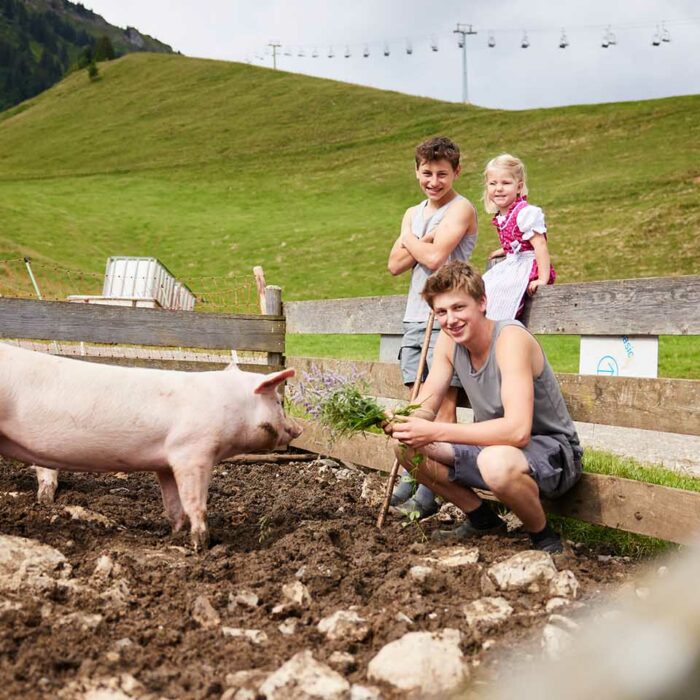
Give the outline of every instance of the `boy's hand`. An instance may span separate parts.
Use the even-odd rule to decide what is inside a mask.
[[[538,279],[529,283],[527,290],[529,295],[532,296],[534,295],[539,287],[546,285],[546,282]]]
[[[392,424],[392,430],[390,434],[400,442],[411,447],[421,447],[433,442],[434,422],[412,416],[395,416]]]

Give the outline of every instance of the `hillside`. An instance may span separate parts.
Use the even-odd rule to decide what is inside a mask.
[[[113,26],[81,4],[62,0],[0,0],[0,110],[11,106],[48,88],[79,63],[89,63],[91,59],[102,60],[135,51],[172,52],[170,47],[130,27],[123,29]],[[98,47],[106,42],[107,49]]]
[[[561,283],[597,279],[697,273],[696,233],[700,222],[699,95],[643,102],[506,112],[452,104],[237,64],[164,55],[133,54],[103,65],[100,80],[91,83],[81,70],[46,92],[0,115],[0,260],[28,255],[46,266],[41,281],[45,289],[57,288],[62,273],[48,266],[56,264],[100,275],[108,255],[155,255],[187,283],[204,276],[221,281],[249,273],[251,266],[262,263],[270,283],[282,284],[287,299],[402,293],[407,282],[386,273],[386,258],[405,208],[419,200],[412,162],[414,144],[430,135],[445,132],[459,142],[465,155],[458,190],[479,204],[482,168],[488,158],[506,149],[520,155],[529,167],[531,200],[547,211],[552,253]],[[480,266],[497,239],[480,205],[480,238],[474,259]]]

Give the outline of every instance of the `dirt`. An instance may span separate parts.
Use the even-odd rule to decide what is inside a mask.
[[[503,593],[517,612],[506,625],[485,635],[469,629],[461,606],[481,596],[482,568],[528,548],[528,537],[521,533],[479,539],[480,564],[440,571],[421,584],[407,576],[410,567],[441,546],[429,542],[430,531],[449,524],[434,518],[420,526],[393,517],[381,531],[376,528],[377,507],[360,496],[367,475],[359,469],[333,468],[316,461],[279,464],[222,464],[215,468],[208,499],[211,548],[201,555],[190,551],[186,533],[172,535],[163,513],[158,484],[151,474],[119,476],[62,473],[54,506],[36,504],[34,476],[30,468],[0,461],[0,533],[32,539],[59,549],[71,563],[80,593],[0,593],[0,598],[22,606],[0,619],[0,697],[53,698],[73,681],[131,674],[141,685],[134,696],[158,698],[219,698],[228,687],[227,674],[252,668],[272,672],[300,650],[311,649],[318,660],[326,663],[334,651],[350,652],[355,660],[342,671],[350,682],[367,684],[366,666],[382,646],[408,632],[457,628],[464,634],[462,647],[479,679],[487,679],[498,673],[500,652],[537,640],[547,620],[545,593]],[[579,601],[587,605],[609,594],[633,573],[637,565],[618,557],[603,557],[578,546],[555,558],[559,569],[572,569],[580,584]],[[315,627],[321,618],[354,605],[370,626],[370,634],[363,642],[329,642]],[[278,629],[285,616],[273,615],[273,608],[282,601],[282,585],[299,580],[310,590],[311,604],[290,614],[299,620],[294,634],[285,637]],[[269,639],[263,645],[223,635],[219,625],[204,628],[191,616],[196,597],[205,595],[220,617],[220,625],[264,631]],[[106,553],[114,563],[113,576],[127,583],[126,601],[120,606],[106,603],[93,576],[98,558]],[[108,518],[115,527],[72,519],[64,507],[76,504]],[[75,612],[104,616],[94,629],[56,622]],[[254,591],[261,601],[253,608],[230,604],[230,596],[244,590]],[[375,499],[381,487],[379,476],[371,475]],[[384,687],[384,698],[401,697]]]

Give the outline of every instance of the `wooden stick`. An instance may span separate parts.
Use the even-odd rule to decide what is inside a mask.
[[[253,268],[253,273],[255,277],[259,298],[259,302],[261,314],[265,315],[267,314],[266,295],[265,289],[266,285],[263,269],[260,265]]]
[[[246,463],[250,464],[261,463],[277,463],[301,461],[312,461],[319,458],[318,454],[310,453],[261,453],[259,454],[245,454],[237,455],[224,459],[223,462],[232,463]]]
[[[411,392],[410,403],[414,403],[419,393],[422,382],[423,372],[425,365],[434,323],[434,312],[431,311],[426,328],[417,371],[416,379]],[[399,460],[395,459],[393,463],[387,484],[384,500],[377,522],[377,527],[382,528],[385,521],[399,468]]]

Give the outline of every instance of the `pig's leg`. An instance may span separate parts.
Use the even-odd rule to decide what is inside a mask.
[[[208,488],[213,465],[211,461],[203,460],[201,456],[189,458],[181,458],[171,461],[172,470],[174,475],[183,509],[190,521],[191,531],[191,537],[194,549],[198,551],[206,548],[208,544],[208,534],[206,520],[206,513]]]
[[[168,518],[171,523],[174,532],[178,532],[182,527],[186,519],[186,515],[181,502],[176,481],[171,470],[165,471],[157,471],[156,474],[160,485],[163,503]]]
[[[58,484],[58,470],[50,469],[37,466],[34,466],[38,482],[37,501],[42,504],[47,505],[51,505],[54,501],[55,494]]]

